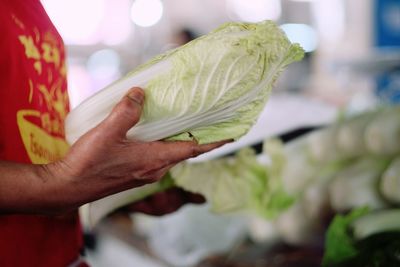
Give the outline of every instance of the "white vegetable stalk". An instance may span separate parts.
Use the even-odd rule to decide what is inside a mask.
[[[268,243],[272,244],[277,242],[280,238],[279,232],[276,225],[274,222],[255,216],[249,216],[248,228],[249,236],[253,242],[265,244]]]
[[[89,229],[93,228],[98,222],[109,214],[117,209],[127,205],[143,199],[156,193],[164,191],[173,186],[173,182],[169,176],[165,177],[159,182],[154,183],[145,185],[141,187],[127,190],[118,194],[112,195],[104,198],[84,205],[80,208],[79,212],[83,227]]]
[[[378,209],[386,206],[385,201],[380,197],[378,186],[379,180],[387,164],[384,160],[379,160],[375,158],[363,158],[340,172],[334,179],[331,184],[329,190],[332,207],[337,211],[348,211],[355,207],[368,206],[372,209]]]
[[[308,135],[307,138],[309,148],[309,152],[312,160],[320,164],[322,163],[326,163],[342,159],[343,156],[338,149],[336,139],[337,141],[337,126],[333,126],[325,129],[314,132]]]
[[[145,88],[146,96],[143,113],[140,122],[128,132],[128,138],[143,141],[151,141],[164,139],[179,140],[197,140],[200,144],[229,139],[237,139],[246,133],[254,123],[265,104],[273,84],[282,70],[289,64],[302,58],[305,51],[296,44],[291,44],[282,31],[272,22],[267,21],[256,24],[244,23],[228,23],[214,31],[181,47],[155,58],[85,101],[70,113],[66,121],[66,135],[69,143],[74,143],[79,137],[102,121],[110,112],[113,106],[135,85]]]
[[[390,108],[386,110],[379,112],[373,120],[368,126],[366,130],[365,137],[365,141],[370,152],[379,155],[392,155],[400,152],[400,106],[395,108]]]
[[[400,157],[396,157],[393,161],[383,175],[381,179],[380,186],[381,192],[385,198],[392,202],[399,204],[400,204]]]
[[[345,158],[350,158],[362,156],[367,152],[365,141],[363,137],[365,133],[366,129],[368,125],[374,117],[374,113],[368,113],[356,117],[342,123],[339,127],[337,134],[337,142],[338,148]]]
[[[285,188],[288,193],[295,195],[302,193],[313,180],[318,172],[318,167],[312,164],[308,151],[308,144],[305,138],[300,139],[292,142],[285,146],[285,154],[286,158],[285,165],[282,171],[282,180]]]
[[[282,238],[286,243],[296,245],[301,245],[308,244],[312,243],[314,238],[315,238],[316,228],[318,221],[309,217],[305,215],[305,205],[301,202],[297,202],[285,212],[281,214],[275,222],[278,230]]]
[[[319,221],[329,212],[331,211],[330,207],[329,196],[329,190],[328,181],[319,181],[314,184],[308,187],[303,196],[302,195],[305,211],[305,215],[314,220]]]
[[[374,234],[383,233],[383,232],[400,231],[400,209],[393,209],[391,210],[387,210],[374,212],[366,215],[356,220],[352,224],[353,234],[356,240],[361,240],[366,238]]]

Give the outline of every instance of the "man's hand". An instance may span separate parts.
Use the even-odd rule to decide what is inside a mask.
[[[108,117],[96,127],[85,134],[73,145],[65,158],[48,166],[50,172],[53,176],[64,177],[69,180],[69,184],[74,188],[72,196],[76,199],[72,201],[74,205],[82,204],[102,197],[111,194],[158,180],[173,166],[179,162],[206,152],[225,144],[225,142],[203,145],[199,145],[194,142],[165,142],[161,141],[149,142],[140,142],[127,140],[126,135],[127,131],[139,121],[144,101],[144,92],[139,88],[133,88],[117,105]]]
[[[198,194],[191,193],[179,188],[171,188],[165,191],[157,193],[146,198],[142,200],[131,204],[121,209],[121,211],[135,212],[139,212],[144,213],[150,215],[159,216],[171,213],[177,210],[184,205],[188,203],[200,204],[205,202],[204,197]]]
[[[211,150],[227,143],[223,142],[204,145],[199,145],[194,142],[165,142],[161,141],[149,142],[139,142],[126,139],[126,132],[139,121],[144,101],[144,92],[139,88],[133,88],[115,107],[107,118],[94,128],[81,137],[71,148],[67,155],[61,160],[45,165],[22,164],[4,161],[0,161],[0,213],[34,213],[57,214],[78,208],[82,204],[96,200],[102,197],[158,180],[173,166],[179,162]]]

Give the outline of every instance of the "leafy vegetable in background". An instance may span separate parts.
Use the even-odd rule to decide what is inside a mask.
[[[287,192],[283,184],[282,175],[286,162],[283,145],[281,141],[277,139],[270,139],[264,142],[263,147],[263,151],[264,155],[270,159],[270,163],[267,166],[267,189],[264,193],[263,206],[263,212],[267,215],[263,217],[273,218],[289,207],[295,202],[295,198],[289,194]]]
[[[400,209],[389,209],[385,210],[376,211],[372,213],[366,215],[354,221],[352,225],[354,238],[358,240],[361,240],[373,235],[384,232],[400,231]]]
[[[395,107],[387,108],[378,113],[368,125],[365,132],[365,138],[368,150],[372,153],[376,154],[393,156],[399,152],[400,144],[400,118],[399,120],[400,107]]]
[[[293,195],[300,196],[306,192],[307,188],[321,182],[329,184],[329,191],[330,203],[335,211],[347,211],[353,208],[367,205],[371,208],[381,208],[387,206],[391,203],[398,203],[400,198],[400,161],[399,157],[400,151],[400,145],[398,141],[400,133],[400,107],[386,107],[377,110],[368,112],[348,119],[343,119],[323,129],[315,131],[286,145],[284,155],[286,163],[283,169],[283,181],[286,190]],[[380,121],[386,122],[384,126]],[[371,150],[372,146],[376,148]]]
[[[341,124],[337,132],[337,147],[341,154],[345,157],[350,158],[359,157],[364,155],[368,153],[367,148],[365,141],[363,137],[365,133],[367,127],[373,119],[376,113],[377,112],[367,112],[357,116],[349,119]]]
[[[354,210],[349,214],[345,216],[339,215],[335,217],[328,230],[326,238],[325,249],[326,249],[323,261],[323,266],[330,267],[330,266],[343,267],[351,266],[364,267],[391,267],[400,266],[400,210],[386,210],[369,213],[368,208],[359,208]]]
[[[329,126],[306,135],[285,145],[284,153],[285,165],[282,172],[282,176],[284,188],[288,193],[296,197],[296,203],[289,210],[285,211],[275,223],[282,239],[289,244],[300,245],[318,242],[318,238],[322,233],[321,229],[325,229],[325,222],[337,212],[347,212],[355,208],[367,206],[372,210],[397,207],[400,202],[400,145],[399,141],[400,131],[400,107],[382,107],[381,108],[348,118],[343,117],[336,122]]]
[[[266,168],[259,164],[253,150],[249,149],[244,149],[238,153],[235,157],[218,159],[202,163],[187,163],[176,166],[170,172],[175,179],[175,183],[186,190],[204,195],[207,200],[211,205],[212,211],[223,213],[235,211],[262,204],[260,200],[267,187],[266,182]]]
[[[394,204],[400,204],[400,156],[397,156],[390,164],[389,166],[383,175],[380,182],[380,190],[387,200]]]
[[[128,132],[128,138],[143,141],[150,141],[166,139],[173,140],[196,140],[201,144],[230,139],[237,139],[247,133],[263,109],[271,89],[280,72],[289,64],[302,58],[305,51],[297,44],[291,44],[283,32],[271,20],[258,23],[227,23],[210,33],[183,46],[159,56],[138,68],[85,101],[70,113],[66,121],[66,138],[72,144],[83,134],[95,126],[109,114],[112,108],[132,86],[139,86],[145,88],[146,96],[143,113],[140,122]]]
[[[271,161],[270,165],[260,163],[257,159],[255,152],[251,149],[247,148],[240,151],[235,157],[218,159],[207,162],[197,163],[193,164],[187,163],[179,165],[171,170],[171,174],[177,186],[189,191],[202,194],[211,205],[211,210],[217,213],[240,212],[247,212],[254,213],[265,218],[273,218],[292,204],[294,199],[287,194],[284,189],[280,177],[281,168],[283,159],[281,154],[283,149],[277,140],[266,142],[263,149],[270,157]]]
[[[356,209],[349,214],[345,216],[341,215],[336,215],[329,227],[326,234],[325,249],[325,253],[323,261],[323,266],[331,266],[349,259],[357,255],[357,250],[355,247],[354,241],[349,235],[349,227],[352,222],[356,219],[369,212],[369,208],[360,208]]]
[[[358,207],[367,206],[374,209],[385,207],[387,204],[382,197],[379,191],[379,187],[377,186],[382,175],[388,164],[387,159],[379,157],[370,157],[366,156],[357,160],[348,166],[344,167],[342,170],[338,171],[337,175],[333,177],[329,190],[332,207],[337,211],[346,211],[350,210],[354,207]]]

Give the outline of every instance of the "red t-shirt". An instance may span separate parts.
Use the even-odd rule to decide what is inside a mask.
[[[39,0],[1,0],[0,6],[0,160],[28,163],[41,164],[53,161],[63,156],[68,151],[68,146],[64,139],[64,119],[68,111],[68,102],[64,48],[62,40],[44,10]],[[81,231],[77,212],[62,216],[0,215],[0,266],[4,267],[45,266],[66,266],[77,259],[82,242],[81,237]]]

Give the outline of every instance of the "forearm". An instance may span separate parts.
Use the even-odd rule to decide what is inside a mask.
[[[59,213],[76,208],[79,204],[79,200],[75,199],[71,196],[72,186],[67,179],[60,177],[55,177],[48,169],[46,165],[23,164],[5,161],[0,161],[0,213],[25,213],[48,214]]]
[[[61,214],[75,209],[84,204],[131,187],[135,187],[141,184],[128,186],[118,185],[117,181],[113,181],[112,177],[104,180],[100,183],[89,177],[84,177],[79,174],[71,173],[68,166],[62,161],[58,161],[47,165],[23,164],[6,161],[0,161],[0,214],[43,214],[47,215],[52,214]]]

